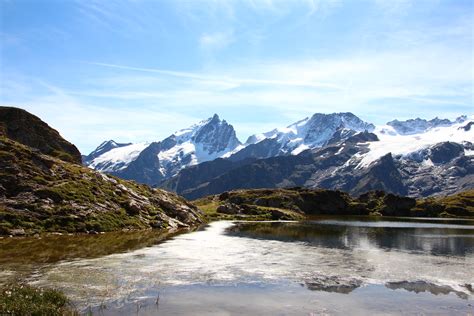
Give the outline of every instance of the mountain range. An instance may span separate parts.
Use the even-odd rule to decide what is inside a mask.
[[[83,162],[91,168],[127,179],[171,190],[191,199],[239,188],[269,188],[301,186],[311,188],[321,188],[342,190],[354,195],[378,189],[397,194],[418,197],[451,194],[474,188],[474,117],[461,116],[454,120],[436,118],[429,120],[417,118],[404,121],[394,120],[380,126],[365,122],[352,113],[323,114],[317,113],[283,128],[278,128],[265,133],[250,136],[244,144],[238,140],[233,126],[215,115],[188,128],[178,131],[161,141],[148,143],[121,144],[111,140],[104,142],[88,156],[83,157]]]

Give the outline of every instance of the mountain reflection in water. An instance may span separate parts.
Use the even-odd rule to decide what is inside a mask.
[[[474,275],[471,270],[474,265],[474,225],[468,221],[412,220],[386,220],[323,218],[299,222],[213,222],[200,230],[175,236],[159,243],[161,236],[126,234],[112,235],[89,239],[88,236],[48,240],[25,239],[18,242],[25,247],[16,254],[11,240],[3,240],[0,277],[13,277],[19,270],[26,281],[39,286],[59,288],[65,292],[82,312],[90,310],[105,315],[130,314],[157,315],[156,299],[159,295],[159,314],[221,315],[244,314],[257,315],[346,314],[362,315],[392,312],[410,313],[466,314],[472,310]]]
[[[346,249],[374,247],[388,251],[393,250],[426,253],[437,255],[464,256],[474,253],[474,226],[453,224],[436,223],[432,224],[411,222],[398,222],[395,226],[393,222],[376,222],[377,226],[370,222],[358,222],[358,223],[334,220],[328,221],[320,221],[292,222],[269,222],[263,223],[239,222],[227,230],[227,235],[292,242],[304,242],[309,245],[320,247]]]

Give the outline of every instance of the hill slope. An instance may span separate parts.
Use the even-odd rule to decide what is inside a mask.
[[[61,137],[59,133],[39,118],[22,109],[11,107],[0,107],[0,134],[11,139],[30,147],[38,149],[42,153],[56,157],[65,161],[81,164],[82,161],[80,152],[75,146]]]
[[[24,235],[45,232],[95,232],[125,229],[166,228],[188,227],[202,222],[202,213],[196,207],[172,193],[109,176],[82,166],[44,154],[47,150],[39,150],[20,143],[0,134],[0,234]],[[63,144],[68,143],[46,125],[38,124],[43,127],[42,134],[51,136],[52,144]],[[36,124],[37,118],[25,112],[21,116],[21,121],[30,124],[30,119]],[[45,140],[41,136],[30,135],[30,139]],[[14,121],[8,121],[9,125],[20,124]]]

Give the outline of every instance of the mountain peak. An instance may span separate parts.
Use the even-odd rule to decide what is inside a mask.
[[[199,126],[194,132],[191,138],[192,141],[199,144],[202,144],[205,149],[208,153],[215,153],[220,152],[226,150],[231,150],[241,144],[239,140],[237,139],[235,131],[232,125],[228,124],[225,120],[221,120],[217,114],[216,113],[206,124]]]
[[[87,164],[93,160],[97,157],[114,149],[131,145],[133,143],[118,143],[113,140],[106,140],[101,143],[97,148],[88,155],[83,158],[83,162]]]
[[[454,124],[464,122],[468,117],[464,115],[459,117],[452,121],[448,119],[441,119],[437,117],[430,120],[423,119],[419,118],[402,121],[396,119],[391,121],[386,124],[392,127],[398,134],[403,135],[411,135],[425,132],[433,128],[440,127],[445,127],[450,126]]]

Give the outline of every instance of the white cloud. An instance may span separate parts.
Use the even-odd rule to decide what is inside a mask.
[[[351,111],[363,118],[381,123],[388,119],[418,116],[445,116],[448,107],[450,114],[472,114],[474,108],[472,86],[473,79],[472,62],[468,52],[442,46],[425,46],[410,50],[360,54],[332,59],[308,59],[296,61],[272,61],[247,63],[229,66],[216,66],[200,72],[184,72],[101,63],[89,63],[107,71],[101,75],[87,79],[87,89],[59,87],[39,81],[22,83],[19,77],[2,83],[2,102],[24,107],[45,119],[86,152],[106,138],[113,138],[119,141],[149,141],[160,140],[179,128],[183,128],[216,112],[243,130],[237,130],[242,141],[251,134],[265,131],[270,126],[284,125],[317,112]],[[256,111],[260,113],[257,121],[251,121]]]
[[[200,48],[209,53],[210,52],[212,53],[225,48],[231,44],[235,41],[233,31],[229,31],[227,32],[220,32],[208,33],[202,34],[200,38],[199,37],[199,42]]]

